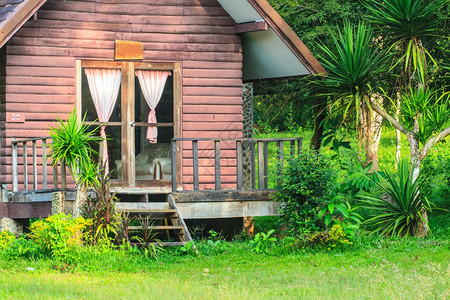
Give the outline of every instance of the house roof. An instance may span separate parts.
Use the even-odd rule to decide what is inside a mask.
[[[326,74],[325,70],[296,34],[266,0],[217,0],[237,24],[266,23],[267,27],[255,26],[261,29],[248,30],[241,33],[243,48],[243,80],[248,81],[277,78],[305,76],[311,74]],[[0,0],[0,47],[2,47],[47,0]]]
[[[20,29],[25,22],[47,1],[45,0],[0,0],[0,48],[14,35],[16,31]]]
[[[298,36],[266,0],[217,0],[238,25],[239,24],[262,21],[268,24],[268,30],[254,31],[242,33],[243,55],[243,79],[247,81],[276,78],[305,76],[311,74],[326,74],[325,70],[304,44]]]

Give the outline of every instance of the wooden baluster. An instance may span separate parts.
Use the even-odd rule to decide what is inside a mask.
[[[67,188],[67,184],[66,171],[66,165],[64,161],[62,161],[61,164],[61,184],[63,189]]]
[[[197,140],[193,140],[192,142],[193,152],[193,176],[194,190],[199,190],[199,182],[198,163],[198,142]]]
[[[42,157],[43,175],[43,188],[44,190],[48,188],[47,175],[47,154],[46,152],[47,148],[46,143],[46,139],[43,139],[42,142]]]
[[[13,192],[18,192],[18,158],[17,143],[15,142],[15,138],[12,138],[12,166],[13,186]]]
[[[263,150],[263,142],[259,141],[257,142],[258,158],[258,189],[264,189],[264,169]]]
[[[23,142],[23,158],[24,180],[24,191],[28,191],[28,170],[27,153],[27,143],[25,142]]]
[[[33,166],[33,190],[37,190],[38,188],[37,169],[37,153],[36,144],[36,140],[33,140],[32,143],[32,148]]]
[[[221,187],[220,168],[220,140],[215,140],[214,143],[215,161],[215,189],[220,191]]]
[[[172,192],[175,193],[177,192],[177,170],[176,147],[176,141],[172,140],[171,143],[171,166],[172,186]]]
[[[236,144],[237,165],[237,189],[239,190],[243,188],[243,144],[241,141],[237,141]]]
[[[277,142],[278,150],[278,181],[279,183],[280,179],[281,176],[284,163],[284,142],[280,140],[280,141]]]
[[[264,188],[267,189],[268,189],[268,142],[264,142],[264,150],[263,154],[264,158]]]
[[[250,145],[251,164],[251,173],[252,189],[255,189],[256,187],[256,174],[255,155],[255,142],[251,140]]]

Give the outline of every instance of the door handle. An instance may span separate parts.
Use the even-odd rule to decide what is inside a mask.
[[[130,125],[130,126],[135,127],[135,122],[131,122]]]

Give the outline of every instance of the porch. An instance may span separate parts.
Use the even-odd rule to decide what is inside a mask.
[[[301,150],[303,138],[255,139],[211,139],[173,138],[171,142],[170,155],[170,180],[166,179],[163,169],[158,169],[159,175],[150,187],[140,186],[116,186],[112,181],[112,188],[121,200],[119,205],[121,209],[130,209],[138,203],[141,208],[149,207],[163,198],[172,198],[184,219],[207,219],[278,215],[277,203],[270,200],[276,186],[277,180],[288,157],[296,156]],[[62,165],[51,167],[47,156],[50,137],[16,140],[11,142],[12,160],[12,181],[0,208],[0,217],[18,218],[44,217],[50,214],[56,200],[68,209],[73,204],[75,187],[68,176],[66,166]]]

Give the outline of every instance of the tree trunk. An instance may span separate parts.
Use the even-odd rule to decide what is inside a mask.
[[[382,117],[378,115],[375,111],[371,111],[368,106],[364,103],[361,107],[360,114],[360,145],[362,144],[364,148],[365,152],[366,160],[366,165],[372,163],[371,171],[378,171],[379,169],[378,151],[381,134]]]
[[[396,129],[396,147],[395,160],[396,158],[395,164],[397,168],[399,164],[401,155],[401,134],[400,130]],[[397,92],[397,103],[395,115],[395,119],[399,122],[400,110],[401,101],[400,100],[401,97],[399,92]]]
[[[314,133],[310,143],[310,149],[312,150],[316,150],[316,151],[320,150],[322,139],[323,134],[324,130],[324,126],[323,122],[326,116],[325,113],[326,103],[326,99],[321,97],[320,98],[316,98],[314,102],[314,112],[315,120]]]
[[[75,201],[73,209],[73,217],[77,217],[81,216],[81,211],[86,201],[87,195],[87,186],[84,184],[78,184],[76,194]]]

